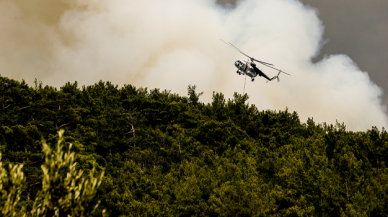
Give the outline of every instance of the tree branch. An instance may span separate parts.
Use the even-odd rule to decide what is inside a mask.
[[[379,208],[382,213],[386,216],[388,217],[388,215],[380,208]]]
[[[71,121],[65,124],[60,125],[62,126],[57,127],[58,129],[71,123]]]
[[[4,109],[6,109],[11,106],[20,104],[22,103],[14,103],[12,104],[7,105],[9,106],[4,107]]]
[[[40,183],[40,181],[29,185],[30,186],[32,186]]]

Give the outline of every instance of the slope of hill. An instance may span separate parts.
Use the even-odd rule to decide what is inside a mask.
[[[58,129],[65,129],[65,144],[73,143],[79,167],[86,171],[94,167],[100,170],[105,168],[105,175],[96,199],[102,199],[100,209],[105,208],[110,216],[166,215],[187,216],[334,216],[350,215],[386,216],[388,212],[388,173],[385,163],[388,159],[388,132],[374,128],[364,132],[348,132],[344,124],[329,125],[315,123],[312,118],[301,124],[297,112],[281,111],[259,111],[255,106],[246,104],[248,96],[235,93],[232,99],[225,99],[223,93],[213,93],[213,101],[208,105],[199,101],[200,93],[195,93],[195,86],[189,86],[187,97],[156,89],[149,90],[128,85],[120,88],[108,82],[99,82],[92,86],[78,87],[77,83],[67,83],[59,90],[36,82],[35,87],[4,77],[0,77],[0,146],[4,162],[22,163],[27,180],[21,200],[30,207],[33,199],[41,188],[42,173],[40,167],[44,159],[40,140],[44,138],[54,148]]]

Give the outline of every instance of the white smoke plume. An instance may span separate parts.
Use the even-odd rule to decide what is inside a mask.
[[[223,43],[219,39],[230,41],[246,53],[260,60],[271,63],[292,75],[280,75],[281,83],[269,82],[259,78],[253,83],[247,78],[246,91],[250,97],[249,102],[262,110],[271,109],[297,111],[302,121],[312,116],[317,123],[325,122],[329,123],[344,122],[348,130],[366,130],[373,126],[388,127],[388,120],[381,102],[382,90],[370,80],[367,72],[362,72],[352,60],[345,55],[332,55],[315,64],[310,60],[320,52],[324,28],[317,16],[317,11],[304,5],[296,0],[245,0],[238,2],[235,8],[223,8],[211,0],[111,0],[107,1],[87,0],[71,0],[63,1],[41,0],[30,1],[16,0],[0,0],[0,75],[20,80],[24,79],[31,84],[35,77],[45,84],[58,87],[69,81],[81,84],[90,85],[100,80],[109,81],[120,85],[129,84],[145,87],[167,89],[186,96],[188,84],[198,85],[198,91],[206,92],[200,100],[210,102],[213,91],[222,92],[229,98],[235,92],[243,93],[244,76],[238,76],[235,72],[234,62],[245,57]],[[276,71],[262,65],[261,69],[270,77],[277,75]]]

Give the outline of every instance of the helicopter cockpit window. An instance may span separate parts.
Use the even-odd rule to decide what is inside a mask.
[[[242,62],[238,60],[238,61],[235,62],[235,66],[238,67],[242,65]]]

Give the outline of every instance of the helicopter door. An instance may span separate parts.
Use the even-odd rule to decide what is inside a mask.
[[[245,71],[247,67],[247,64],[246,64],[242,62],[240,62],[240,68]]]

